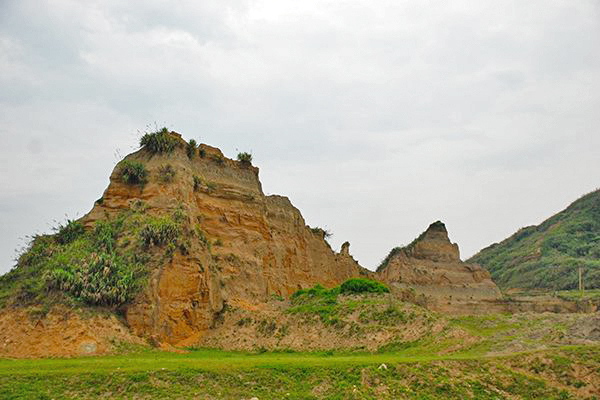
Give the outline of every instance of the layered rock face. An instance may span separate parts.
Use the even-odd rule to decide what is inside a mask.
[[[143,207],[147,215],[165,215],[179,208],[185,216],[185,232],[189,232],[186,251],[175,251],[170,260],[153,253],[152,270],[149,285],[126,310],[127,322],[136,334],[155,337],[160,341],[176,344],[194,343],[204,331],[219,322],[220,314],[228,307],[251,310],[261,307],[260,303],[272,296],[287,296],[299,289],[319,284],[334,286],[352,277],[369,274],[350,255],[346,248],[339,254],[333,251],[325,240],[322,230],[310,230],[299,212],[285,196],[265,196],[258,178],[258,168],[225,158],[220,150],[206,145],[199,146],[202,156],[188,157],[183,147],[186,143],[176,135],[182,146],[167,155],[152,154],[143,149],[126,157],[126,160],[142,162],[149,173],[148,183],[143,186],[132,186],[123,182],[118,164],[111,176],[109,185],[102,198],[82,220],[89,228],[98,220],[110,218],[133,207]],[[168,182],[160,179],[161,169],[170,164],[176,175]]]
[[[449,240],[448,233],[444,224],[438,221],[434,223],[418,238],[408,246],[395,249],[386,260],[384,265],[377,271],[377,278],[390,285],[392,289],[402,296],[413,296],[421,303],[431,309],[448,312],[463,312],[467,313],[477,311],[481,302],[497,301],[502,298],[501,292],[492,280],[489,273],[478,265],[463,263],[460,259],[458,246]]]

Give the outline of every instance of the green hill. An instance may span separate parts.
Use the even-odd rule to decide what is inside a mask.
[[[573,203],[569,207],[536,226],[525,227],[500,243],[494,244],[482,250],[467,261],[480,264],[490,271],[495,282],[502,288],[574,289],[578,287],[578,268],[583,267],[585,288],[600,288],[600,189],[582,197]]]

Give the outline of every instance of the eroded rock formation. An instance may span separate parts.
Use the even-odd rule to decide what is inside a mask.
[[[377,278],[389,284],[393,290],[403,296],[412,297],[429,308],[440,311],[457,312],[469,312],[476,308],[471,306],[483,302],[496,301],[502,298],[501,292],[492,280],[488,272],[476,264],[466,264],[460,260],[458,245],[451,242],[448,237],[448,233],[444,224],[438,221],[430,225],[428,229],[409,245],[403,248],[394,249],[377,272]]]
[[[132,207],[143,207],[146,214],[165,215],[179,208],[184,212],[186,228],[190,235],[185,252],[176,251],[170,260],[155,261],[148,288],[126,309],[127,321],[135,333],[171,343],[194,342],[205,330],[218,323],[220,314],[227,307],[255,309],[271,296],[287,296],[299,289],[319,284],[334,286],[346,280],[369,272],[358,265],[346,249],[338,254],[333,251],[318,229],[310,230],[300,213],[284,196],[264,196],[258,176],[258,168],[225,158],[219,149],[204,145],[199,148],[202,155],[188,158],[182,143],[182,147],[167,155],[152,154],[143,149],[126,157],[126,160],[143,162],[149,173],[149,182],[143,186],[134,186],[123,183],[118,165],[112,173],[109,185],[101,199],[84,219],[85,224],[90,227],[98,220],[110,218]],[[159,170],[169,164],[176,173],[170,182],[160,181]],[[153,259],[159,259],[160,254],[153,254]]]

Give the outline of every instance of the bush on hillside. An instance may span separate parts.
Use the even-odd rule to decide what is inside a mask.
[[[133,185],[138,184],[145,184],[147,180],[148,173],[143,163],[135,161],[125,160],[121,163],[120,174],[122,178],[123,182]]]
[[[312,233],[315,234],[317,234],[323,237],[323,239],[328,239],[332,237],[333,235],[333,233],[331,231],[324,229],[320,227],[313,227],[315,228],[310,228]]]
[[[252,154],[247,152],[241,152],[237,154],[237,159],[242,165],[247,166],[251,165],[252,161]]]
[[[144,247],[157,246],[161,246],[169,244],[176,244],[180,234],[180,226],[170,218],[163,217],[161,218],[157,218],[152,220],[141,229],[139,233],[139,237]]]
[[[74,301],[89,305],[117,306],[133,298],[144,284],[147,271],[143,264],[149,261],[145,251],[138,245],[117,247],[117,238],[133,234],[131,225],[125,226],[128,217],[133,217],[138,225],[141,214],[133,212],[124,212],[115,219],[98,221],[93,230],[85,231],[78,221],[70,221],[64,226],[55,229],[56,234],[34,236],[30,244],[19,257],[16,267],[0,278],[0,306],[11,304],[18,306],[24,306],[32,304],[50,304],[65,302],[72,305]]]
[[[140,146],[148,150],[152,154],[156,154],[169,153],[173,151],[177,145],[177,139],[170,134],[169,130],[165,127],[157,131],[146,133],[141,137],[140,142]]]
[[[355,278],[345,281],[340,287],[340,293],[345,294],[377,293],[389,293],[389,288],[383,284],[379,282],[367,279],[359,278]]]
[[[169,164],[167,164],[160,167],[159,166],[158,173],[158,177],[160,182],[164,183],[168,183],[172,182],[176,174],[176,173],[175,169]]]
[[[200,178],[198,176],[194,175],[193,178],[193,188],[194,192],[196,192],[200,189],[202,182]]]
[[[78,221],[68,220],[64,225],[60,225],[53,229],[57,232],[54,237],[57,243],[62,244],[67,244],[71,242],[84,233],[84,227],[82,223]]]
[[[187,144],[186,148],[186,152],[189,158],[191,159],[195,156],[197,147],[197,142],[193,139],[191,139]]]
[[[63,266],[50,271],[45,275],[45,281],[48,288],[62,291],[87,304],[108,306],[119,305],[131,300],[137,281],[135,276],[139,266],[128,265],[124,260],[114,254],[103,253],[99,254],[92,253],[83,263]]]

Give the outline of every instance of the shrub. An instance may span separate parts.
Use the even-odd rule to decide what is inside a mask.
[[[49,271],[44,278],[48,288],[63,291],[84,302],[91,305],[119,305],[131,299],[137,285],[136,276],[140,271],[136,266],[127,265],[122,259],[115,255],[106,253],[96,254],[92,253],[82,264],[74,266],[65,266]]]
[[[145,184],[147,181],[147,177],[148,173],[144,166],[141,162],[125,160],[121,164],[121,169],[120,173],[122,178],[125,183],[134,185],[135,184]]]
[[[242,165],[247,166],[251,165],[252,161],[252,154],[245,152],[238,153],[237,158],[237,159]]]
[[[333,236],[333,233],[330,231],[319,227],[315,227],[310,229],[313,234],[317,234],[322,236],[324,238],[322,239],[327,239]]]
[[[154,132],[146,133],[141,137],[140,142],[140,146],[148,150],[152,154],[156,154],[169,153],[173,151],[177,145],[177,139],[170,134],[169,130],[165,126],[159,130]]]
[[[175,169],[169,164],[167,164],[160,167],[159,166],[158,173],[159,181],[163,183],[168,183],[172,182],[176,174],[176,173]]]
[[[206,156],[206,152],[205,149],[201,148],[199,148],[198,152],[200,157],[203,158]]]
[[[116,242],[119,232],[123,225],[123,218],[119,218],[113,221],[102,220],[96,221],[92,239],[96,248],[109,253],[113,253],[116,249]]]
[[[136,211],[131,210],[120,214],[117,218],[97,221],[93,230],[84,230],[82,224],[76,221],[67,221],[66,225],[55,229],[55,235],[35,235],[28,247],[19,257],[17,266],[8,273],[0,278],[0,304],[26,305],[36,302],[46,305],[65,301],[71,305],[76,301],[91,305],[115,306],[131,300],[144,283],[148,273],[143,264],[149,261],[148,253],[141,246],[129,245],[130,229],[138,227],[139,215]],[[123,237],[123,245],[118,245],[117,239]],[[128,223],[128,217],[132,217],[133,226]],[[52,295],[48,296],[48,290],[53,290]]]
[[[56,231],[55,239],[57,243],[64,245],[70,243],[85,232],[83,224],[81,222],[72,220],[68,220],[64,225],[60,225],[56,228],[53,229]]]
[[[180,233],[180,229],[179,225],[170,219],[165,217],[152,220],[140,230],[139,235],[142,243],[146,248],[153,245],[158,246],[162,246],[171,243],[176,243]]]
[[[340,286],[340,292],[344,294],[372,293],[385,293],[389,292],[389,288],[382,283],[367,279],[359,278],[354,278],[346,281]]]
[[[194,175],[193,178],[193,188],[194,192],[198,191],[200,189],[202,182],[200,178],[198,176]]]
[[[192,159],[195,155],[197,147],[197,142],[193,139],[191,139],[187,144],[186,148],[186,152],[189,158]]]
[[[331,289],[327,289],[320,284],[316,284],[314,287],[306,289],[301,289],[292,294],[292,298],[297,298],[302,296],[315,297],[326,297],[335,299],[340,292],[340,287],[335,287]]]

